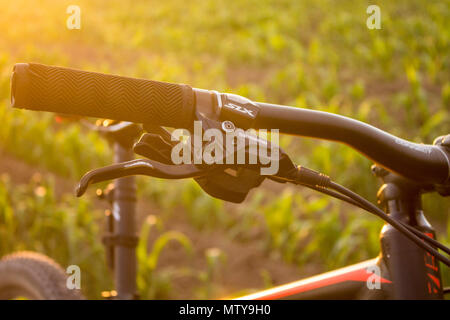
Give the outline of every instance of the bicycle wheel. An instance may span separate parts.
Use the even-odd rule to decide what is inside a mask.
[[[0,300],[10,299],[51,300],[79,300],[84,298],[79,290],[71,290],[67,288],[66,283],[67,276],[62,268],[52,259],[42,254],[24,251],[11,254],[4,256],[0,261]]]

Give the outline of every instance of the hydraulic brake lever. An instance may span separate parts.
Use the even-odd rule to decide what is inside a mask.
[[[213,164],[188,164],[176,165],[172,162],[171,153],[175,143],[171,138],[171,133],[161,127],[144,124],[144,128],[148,133],[143,134],[133,147],[133,151],[147,159],[135,160],[116,164],[102,168],[93,170],[83,176],[76,190],[76,195],[79,197],[84,194],[89,184],[134,175],[145,175],[160,178],[171,179],[194,178],[199,185],[211,196],[231,202],[240,203],[245,199],[250,190],[260,185],[263,180],[267,177],[279,182],[289,182],[296,178],[293,174],[297,169],[284,151],[280,148],[276,159],[268,159],[279,162],[279,171],[273,176],[261,174],[262,164],[258,163],[253,164],[249,161],[242,164],[228,164],[226,159],[229,155],[226,151],[226,144],[217,146],[222,150],[223,159]],[[269,151],[265,159],[272,153],[272,147],[270,143],[258,137],[243,132],[236,132],[236,137],[242,139],[244,143],[239,149],[233,147],[233,161],[239,152],[243,152],[246,160],[252,156],[260,160],[261,155],[256,148],[251,148],[250,143],[265,146]],[[198,114],[204,129],[224,130],[225,123],[207,119]],[[119,130],[123,126],[127,127],[128,123],[124,122],[122,126],[115,125]],[[234,124],[227,120],[227,124],[235,130]],[[110,126],[105,130],[111,130],[114,126]],[[226,132],[230,133],[229,127]]]
[[[135,160],[119,163],[92,170],[85,174],[81,179],[76,189],[76,196],[79,197],[83,195],[90,184],[133,175],[143,175],[166,179],[177,179],[202,177],[211,171],[207,169],[203,169],[191,164],[175,165],[170,165],[151,160],[143,159],[137,159]]]

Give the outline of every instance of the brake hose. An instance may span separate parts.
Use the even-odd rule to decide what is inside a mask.
[[[317,191],[321,192],[361,208],[379,217],[388,223],[415,243],[420,247],[436,257],[439,260],[449,267],[450,267],[450,259],[440,253],[429,244],[430,243],[441,249],[448,254],[450,254],[450,249],[439,242],[423,234],[419,231],[401,222],[394,219],[370,202],[356,193],[333,181],[327,176],[313,170],[299,166],[291,182],[306,186]]]
[[[342,194],[333,190],[316,187],[300,183],[300,185],[307,187],[311,189],[325,194],[358,207],[362,209],[371,213],[375,214],[372,209],[359,202],[356,200]],[[450,255],[450,249],[441,243],[423,233],[411,226],[403,222],[398,221],[414,234],[419,237],[423,240],[437,247],[442,250],[446,253]]]

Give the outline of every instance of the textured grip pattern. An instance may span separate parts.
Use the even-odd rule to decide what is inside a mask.
[[[29,64],[16,64],[13,75],[11,98],[13,107],[102,118],[184,128],[188,127],[192,124],[194,112],[194,94],[191,86],[124,77],[31,63]]]

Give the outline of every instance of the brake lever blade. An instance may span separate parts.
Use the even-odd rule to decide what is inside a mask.
[[[138,159],[111,165],[89,171],[81,178],[76,190],[76,196],[79,197],[83,195],[90,184],[133,175],[145,175],[159,178],[170,179],[197,178],[207,174],[210,170],[201,169],[191,164],[171,165],[163,164],[159,162],[145,159]]]

